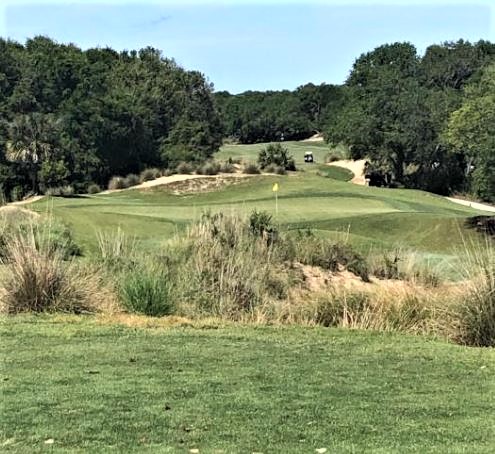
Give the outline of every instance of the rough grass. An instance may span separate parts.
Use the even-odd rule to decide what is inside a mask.
[[[5,248],[5,255],[1,261],[5,268],[5,272],[1,282],[0,305],[2,312],[12,313],[31,312],[69,312],[76,313],[101,311],[110,309],[114,304],[113,294],[108,283],[102,281],[98,270],[70,261],[66,261],[62,250],[53,246],[50,242],[38,242],[35,230],[30,230],[11,235]]]
[[[106,452],[188,452],[191,448],[204,452],[312,452],[323,447],[329,452],[453,452],[492,453],[494,444],[495,407],[495,351],[488,349],[465,348],[421,337],[319,328],[258,328],[238,326],[213,329],[123,327],[119,325],[99,324],[95,320],[82,317],[34,317],[19,316],[0,320],[2,418],[0,422],[0,445],[4,452],[81,451]]]

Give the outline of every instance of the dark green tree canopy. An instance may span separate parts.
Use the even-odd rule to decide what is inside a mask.
[[[28,40],[25,45],[0,39],[0,166],[16,168],[15,177],[10,170],[0,172],[2,190],[8,194],[16,187],[37,192],[55,184],[70,184],[83,191],[92,182],[105,185],[111,175],[138,172],[147,166],[166,165],[173,150],[179,150],[198,160],[208,159],[219,147],[222,139],[222,127],[212,95],[213,88],[200,72],[183,70],[172,60],[163,57],[160,51],[149,47],[138,51],[117,52],[108,48],[99,48],[83,51],[76,46],[59,44],[48,38],[39,36]],[[49,125],[56,125],[56,134],[47,132],[54,129]],[[30,157],[37,153],[39,158],[34,162]],[[32,181],[28,187],[25,183],[26,179]]]

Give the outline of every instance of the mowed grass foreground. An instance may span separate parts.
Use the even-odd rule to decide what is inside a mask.
[[[2,366],[0,384],[2,389],[1,448],[3,452],[40,452],[45,450],[79,452],[188,452],[191,448],[204,452],[311,452],[326,447],[328,452],[492,452],[495,445],[495,378],[495,350],[465,348],[426,338],[392,334],[317,328],[221,327],[206,330],[189,327],[145,328],[101,324],[95,318],[55,316],[17,316],[3,319],[1,325]]]

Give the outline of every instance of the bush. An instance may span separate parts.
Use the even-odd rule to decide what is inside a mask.
[[[176,168],[176,172],[179,174],[191,174],[194,170],[194,169],[193,165],[187,162],[182,162],[178,164]]]
[[[329,152],[325,157],[325,161],[326,163],[330,163],[335,162],[340,160],[341,158],[338,154],[333,152]]]
[[[120,190],[128,188],[127,181],[123,177],[119,176],[113,176],[109,182],[108,187],[109,190]]]
[[[214,162],[208,162],[196,169],[196,173],[200,175],[217,175],[220,171],[220,166],[218,163]]]
[[[64,257],[60,250],[49,243],[38,243],[35,232],[32,230],[25,232],[20,231],[10,239],[7,248],[4,263],[8,271],[3,281],[4,291],[1,297],[2,309],[10,313],[29,312],[59,311],[76,313],[101,311],[112,303],[112,292],[103,285],[98,273],[94,269],[78,267],[75,263],[64,261]]]
[[[251,233],[256,236],[262,237],[265,232],[270,232],[275,230],[272,224],[272,216],[268,213],[264,211],[260,211],[254,210],[251,214],[249,220],[249,228]]]
[[[119,296],[123,303],[124,307],[133,312],[151,316],[161,316],[173,314],[174,308],[171,299],[170,286],[168,276],[164,273],[162,269],[142,265],[138,267],[130,270],[121,277],[119,287]]]
[[[176,172],[172,169],[165,169],[163,173],[163,176],[168,177],[174,175]]]
[[[125,185],[127,188],[135,186],[139,184],[140,183],[140,179],[138,175],[132,174],[128,174],[125,178]]]
[[[74,195],[75,194],[75,190],[73,186],[68,185],[66,186],[62,186],[49,188],[45,190],[45,195],[55,197],[70,197]]]
[[[101,189],[99,185],[95,184],[90,184],[87,189],[88,194],[96,194],[101,192]]]
[[[275,144],[271,144],[266,147],[259,152],[258,159],[258,163],[261,168],[264,169],[268,166],[273,165],[278,167],[282,167],[284,170],[295,171],[296,169],[295,162],[293,158],[289,153],[288,149],[284,147],[279,143]]]
[[[149,168],[142,171],[139,178],[141,183],[159,178],[161,176],[161,172],[159,169],[155,168]]]
[[[51,197],[58,197],[62,195],[62,188],[60,187],[50,187],[52,188],[47,188],[45,191],[45,195]]]
[[[252,174],[252,175],[256,174],[260,174],[260,170],[258,166],[252,163],[249,163],[244,166],[243,171],[244,174]]]
[[[226,162],[224,163],[222,163],[220,167],[220,172],[223,173],[228,173],[228,174],[237,172],[235,167],[232,163]]]

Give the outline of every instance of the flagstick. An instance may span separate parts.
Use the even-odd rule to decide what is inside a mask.
[[[278,219],[278,191],[275,192],[276,206],[276,216]]]

